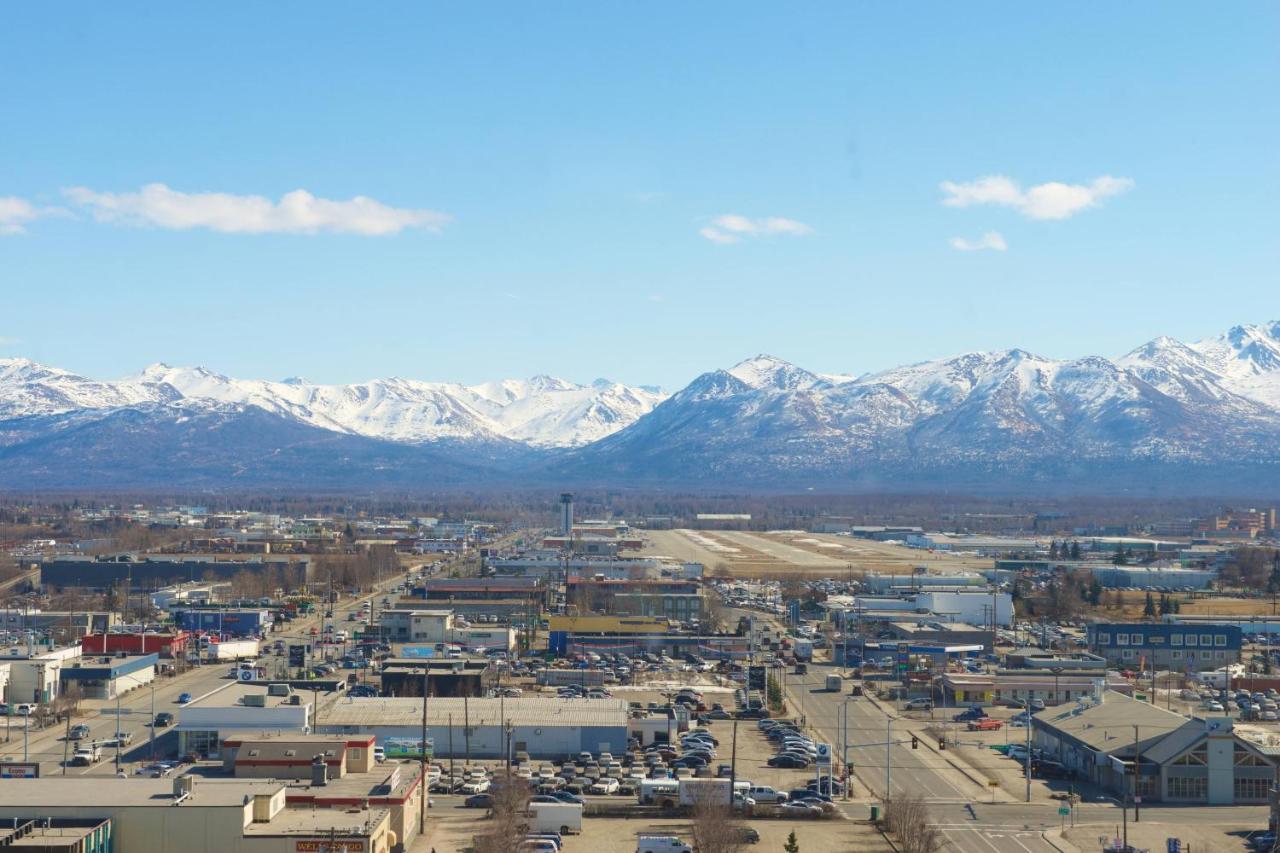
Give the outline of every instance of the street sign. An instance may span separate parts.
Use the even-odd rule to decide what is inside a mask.
[[[1167,853],[1181,853],[1181,844],[1179,839],[1175,838],[1167,838],[1166,845],[1166,849]]]
[[[999,787],[999,781],[995,779],[989,779],[987,783],[989,787],[994,789]]]
[[[1058,809],[1058,814],[1061,816],[1068,816],[1070,813],[1070,808],[1067,806],[1060,806]]]
[[[820,766],[830,766],[832,761],[832,748],[830,744],[825,743],[821,743],[816,745],[816,764]]]

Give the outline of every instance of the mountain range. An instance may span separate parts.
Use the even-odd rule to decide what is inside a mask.
[[[160,363],[119,381],[100,381],[22,359],[0,359],[0,489],[163,488],[429,489],[449,485],[574,484],[676,488],[1023,491],[1170,493],[1191,489],[1223,495],[1280,492],[1280,322],[1234,327],[1222,335],[1187,344],[1162,336],[1117,358],[1046,359],[1020,349],[965,354],[858,376],[815,373],[766,354],[702,374],[676,393],[600,380],[585,386],[547,376],[474,385],[389,378],[345,385],[235,379],[201,368],[175,368]]]

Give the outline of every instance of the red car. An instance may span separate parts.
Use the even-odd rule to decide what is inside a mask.
[[[968,730],[973,731],[992,731],[1001,729],[1003,724],[1000,720],[989,718],[982,719],[969,722],[967,726]]]

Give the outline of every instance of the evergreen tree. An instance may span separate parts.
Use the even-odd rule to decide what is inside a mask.
[[[783,849],[784,849],[785,853],[799,853],[800,848],[793,829],[789,834]]]
[[[1149,591],[1146,595],[1143,613],[1143,618],[1155,618],[1156,614],[1156,606],[1152,595]]]
[[[1049,552],[1049,557],[1051,561],[1055,561],[1059,559],[1059,548],[1056,540],[1052,540]]]
[[[1091,605],[1096,606],[1100,605],[1103,592],[1103,588],[1099,580],[1095,577],[1090,582],[1088,590],[1087,599]]]
[[[1072,541],[1070,548],[1070,559],[1075,560],[1081,559],[1081,550],[1078,542]]]

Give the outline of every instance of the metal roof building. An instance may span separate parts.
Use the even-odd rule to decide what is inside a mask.
[[[527,752],[534,758],[561,758],[585,751],[622,753],[628,738],[628,705],[622,699],[480,698],[472,699],[431,697],[427,701],[427,735],[438,757],[500,758],[509,752]],[[316,731],[345,734],[372,733],[383,746],[387,739],[421,739],[423,700],[416,698],[348,698],[321,710]]]
[[[1101,703],[1046,709],[1033,717],[1036,744],[1044,750],[1048,759],[1057,760],[1083,778],[1121,794],[1141,796],[1143,802],[1220,805],[1265,803],[1277,772],[1272,758],[1264,749],[1234,733],[1231,717],[1190,718],[1107,690]]]

